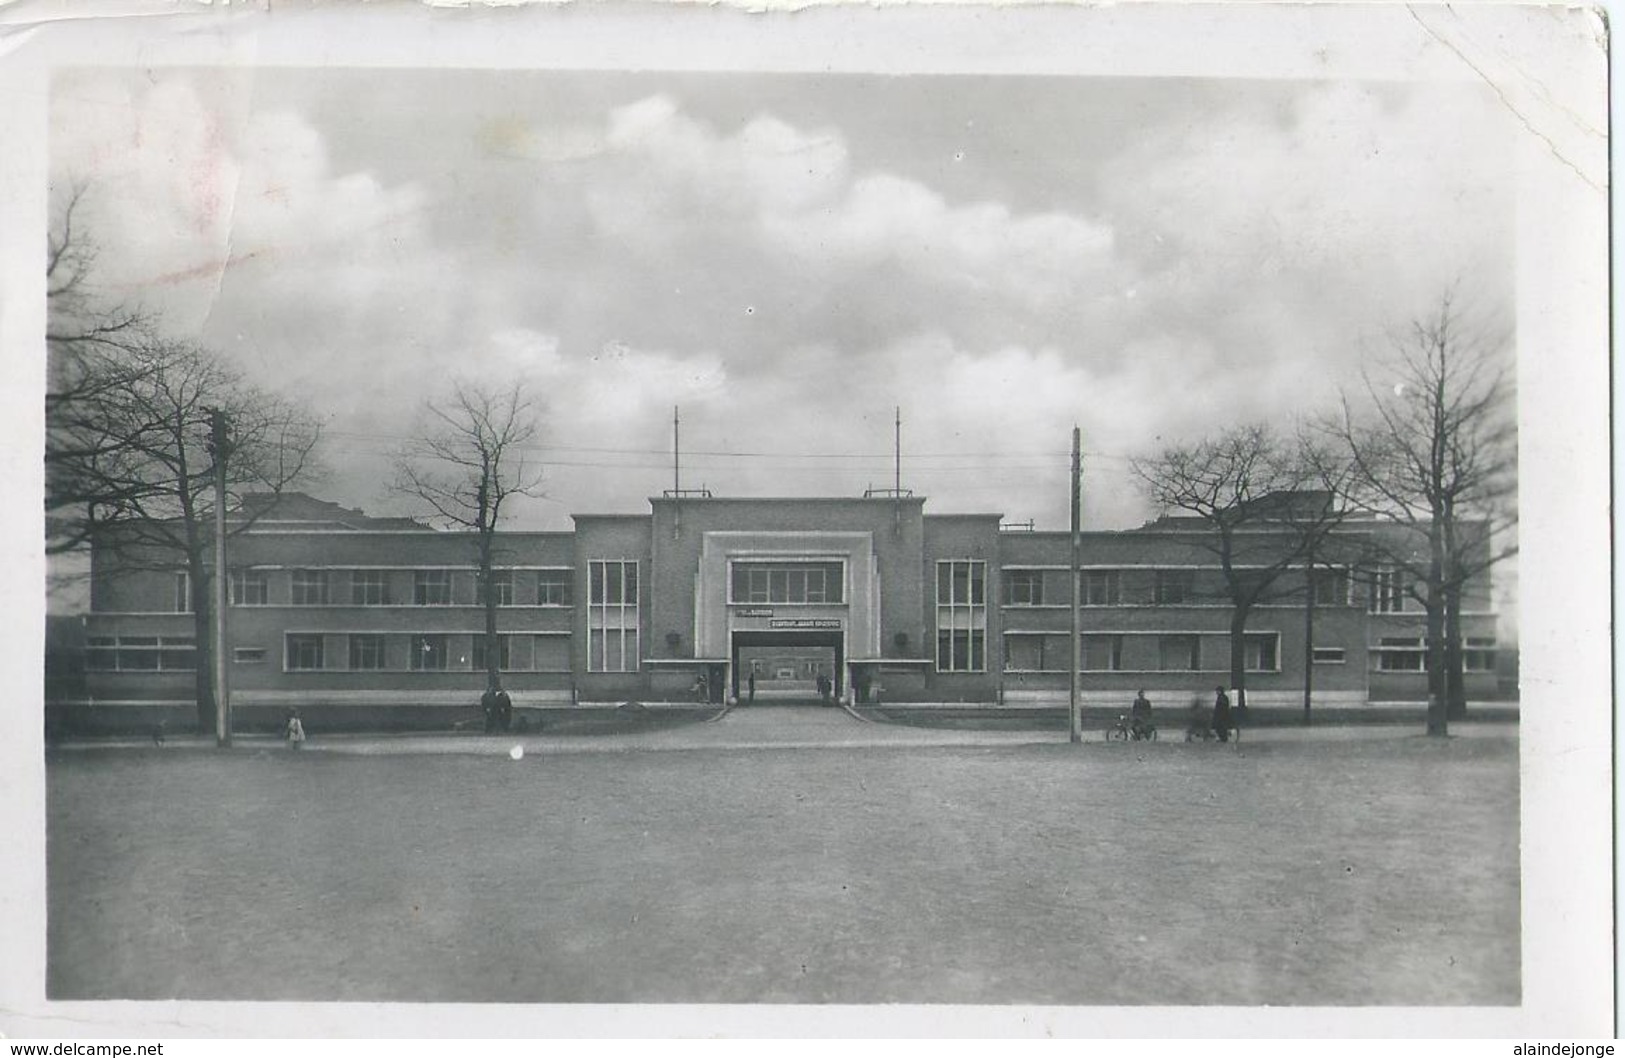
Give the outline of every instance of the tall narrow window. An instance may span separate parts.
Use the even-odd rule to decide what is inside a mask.
[[[588,650],[588,670],[596,672],[632,672],[638,668],[639,646],[638,566],[635,561],[615,560],[591,560],[589,565]]]
[[[182,570],[175,573],[174,590],[171,611],[178,613],[192,613],[191,587],[189,572]]]
[[[937,563],[937,650],[936,669],[940,672],[985,672],[986,607],[985,602],[985,563],[978,560],[942,560]]]
[[[1250,672],[1279,672],[1278,653],[1279,637],[1277,633],[1247,633],[1244,637],[1244,646],[1246,669]]]

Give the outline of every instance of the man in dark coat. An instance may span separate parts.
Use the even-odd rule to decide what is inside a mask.
[[[1213,730],[1221,742],[1227,742],[1232,725],[1231,702],[1223,686],[1217,687],[1214,708],[1211,722]]]
[[[499,689],[495,686],[490,686],[482,696],[480,703],[484,719],[484,730],[488,735],[496,730],[498,722],[498,699]]]
[[[511,729],[513,716],[513,705],[510,695],[499,684],[495,689],[495,706],[498,726],[501,731],[505,733]]]

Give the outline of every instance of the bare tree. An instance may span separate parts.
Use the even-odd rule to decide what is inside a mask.
[[[434,519],[449,528],[472,532],[484,618],[487,689],[500,688],[500,652],[497,631],[498,595],[494,567],[497,556],[496,529],[507,502],[512,496],[540,496],[541,469],[527,451],[538,435],[539,410],[520,382],[498,387],[458,382],[448,398],[424,404],[424,428],[396,454],[394,490],[427,506]]]
[[[1299,441],[1285,439],[1266,426],[1246,424],[1191,444],[1168,446],[1155,455],[1130,462],[1150,498],[1166,513],[1194,518],[1202,532],[1194,538],[1196,546],[1215,556],[1221,573],[1223,597],[1231,604],[1229,684],[1237,693],[1237,705],[1246,706],[1246,623],[1257,605],[1305,591],[1308,574],[1301,580],[1290,574],[1318,550],[1324,555],[1324,544],[1343,517],[1337,495],[1324,487],[1319,463],[1305,454]]]
[[[1465,714],[1461,617],[1463,592],[1494,565],[1516,553],[1516,423],[1508,376],[1510,366],[1507,334],[1462,309],[1454,291],[1446,291],[1435,309],[1392,338],[1393,356],[1376,377],[1368,372],[1359,408],[1345,394],[1341,415],[1326,427],[1346,452],[1353,470],[1352,502],[1371,513],[1397,522],[1406,532],[1375,538],[1376,560],[1406,575],[1407,593],[1425,608],[1429,688],[1428,734],[1447,735],[1448,720]]]
[[[196,680],[199,729],[207,732],[214,724],[211,633],[216,461],[224,459],[229,506],[242,491],[278,493],[314,475],[320,425],[301,405],[255,387],[209,350],[179,342],[150,339],[106,360],[118,384],[89,384],[75,401],[75,435],[85,443],[60,454],[66,477],[81,490],[73,500],[82,506],[81,531],[95,542],[100,576],[113,576],[180,565],[186,573],[197,646]],[[216,451],[210,434],[213,414],[223,414],[230,430],[224,452]],[[245,531],[270,504],[230,514],[233,533]]]
[[[140,381],[140,376],[156,359],[149,354],[154,341],[152,317],[143,310],[107,296],[95,286],[97,247],[78,218],[89,189],[85,184],[71,186],[47,237],[47,289],[46,488],[45,506],[47,552],[54,555],[84,547],[102,511],[93,483],[80,475],[86,461],[109,454],[127,442],[101,428],[98,404],[105,397]]]

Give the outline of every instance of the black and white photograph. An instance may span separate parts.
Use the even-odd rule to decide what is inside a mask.
[[[1606,27],[1581,8],[1145,4],[1122,8],[598,9],[214,11],[32,24],[6,105],[4,303],[13,456],[13,696],[5,749],[17,860],[2,1032],[12,1036],[606,1035],[956,1034],[1608,1037],[1613,1031]]]

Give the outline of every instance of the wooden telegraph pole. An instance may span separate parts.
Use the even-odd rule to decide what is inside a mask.
[[[229,577],[226,556],[226,478],[229,449],[226,418],[223,411],[214,408],[210,413],[212,455],[214,459],[214,526],[213,639],[212,650],[217,746],[229,747],[232,740],[228,677],[228,660],[227,613],[229,601]]]
[[[1080,582],[1081,506],[1081,432],[1075,425],[1072,434],[1070,526],[1071,530],[1071,542],[1069,571],[1071,587],[1071,642],[1069,720],[1070,742],[1082,743],[1080,702],[1079,698],[1081,657]]]

